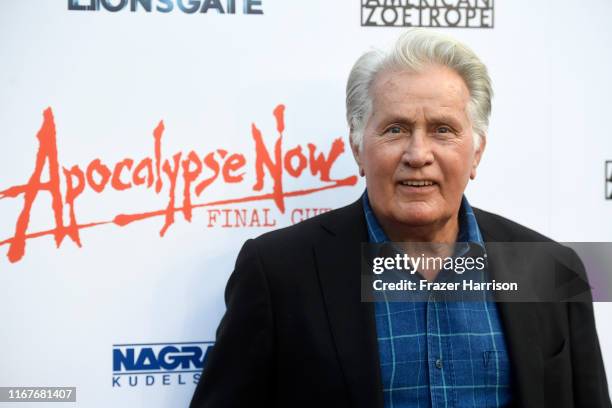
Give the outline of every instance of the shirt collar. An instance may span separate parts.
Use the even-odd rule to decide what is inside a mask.
[[[484,243],[474,212],[465,195],[463,195],[459,211],[459,232],[457,238],[457,242],[463,242],[474,243],[484,248]],[[380,225],[371,207],[366,189],[362,195],[362,199],[364,211],[368,232],[370,242],[377,243],[381,243],[390,241],[388,237]]]

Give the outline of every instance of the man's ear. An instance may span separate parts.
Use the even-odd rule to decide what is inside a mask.
[[[349,140],[352,152],[359,169],[359,173],[362,177],[365,175],[362,164],[360,152],[359,145],[355,143],[354,138],[354,133],[351,129],[349,136]]]
[[[471,171],[470,174],[470,179],[473,179],[472,180],[476,178],[477,168],[479,164],[485,149],[486,145],[486,138],[487,140],[486,134],[484,135],[479,135],[480,141],[480,142],[475,152],[474,158]]]

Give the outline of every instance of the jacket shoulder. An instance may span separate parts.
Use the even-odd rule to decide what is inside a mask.
[[[571,248],[531,229],[506,218],[474,207],[474,212],[477,218],[478,224],[480,229],[486,242],[511,243],[535,243],[528,247],[521,245],[517,246],[522,250],[534,251],[539,256],[543,255],[553,257],[555,261],[561,263],[580,276],[583,280],[587,280],[586,272],[583,264],[575,250]]]

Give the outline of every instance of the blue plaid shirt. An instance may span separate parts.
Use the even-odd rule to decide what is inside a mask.
[[[385,295],[384,301],[375,302],[376,321],[385,408],[419,407],[448,408],[471,407],[501,407],[507,405],[512,399],[510,384],[510,365],[503,331],[495,302],[487,301],[446,301],[430,297],[428,301],[402,302],[388,301]],[[467,200],[463,196],[459,216],[459,233],[457,241],[478,244],[484,252],[484,243],[472,209]],[[372,211],[366,191],[362,198],[370,242],[381,243],[390,241]],[[442,270],[436,280],[440,280]]]

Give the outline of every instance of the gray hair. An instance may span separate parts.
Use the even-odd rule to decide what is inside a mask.
[[[371,114],[372,102],[370,88],[378,74],[386,70],[398,69],[419,72],[428,65],[433,64],[443,65],[456,71],[464,80],[470,93],[470,101],[467,108],[472,124],[475,146],[480,145],[480,138],[486,137],[491,109],[492,89],[491,82],[486,67],[471,49],[451,37],[423,29],[411,29],[401,35],[389,51],[373,50],[365,53],[356,61],[349,75],[346,90],[346,114],[351,133],[351,143],[361,149],[364,128]]]

